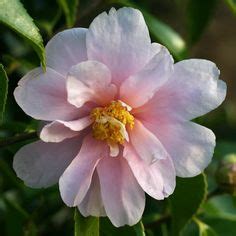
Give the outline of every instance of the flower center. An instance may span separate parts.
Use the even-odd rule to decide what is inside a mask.
[[[126,130],[127,126],[131,129],[133,128],[134,124],[134,118],[130,113],[128,110],[127,106],[126,106],[120,101],[113,101],[104,107],[100,107],[94,108],[91,112],[91,117],[94,121],[93,125],[92,126],[93,137],[99,140],[105,141],[111,146],[117,144],[123,144],[126,139],[128,142],[128,134]]]

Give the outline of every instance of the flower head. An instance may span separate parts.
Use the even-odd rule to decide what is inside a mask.
[[[32,70],[21,79],[14,93],[17,103],[27,114],[38,120],[46,121],[40,132],[40,140],[25,146],[18,151],[14,159],[14,168],[18,176],[29,186],[37,188],[50,186],[58,182],[62,199],[69,206],[77,206],[84,216],[108,216],[115,226],[132,225],[139,221],[143,213],[145,202],[145,192],[154,198],[159,200],[167,197],[174,192],[176,175],[182,177],[188,177],[199,175],[211,160],[215,144],[215,137],[211,130],[190,121],[212,110],[221,104],[225,97],[226,91],[226,84],[218,79],[219,71],[214,63],[206,60],[194,59],[181,61],[175,64],[169,52],[164,46],[151,42],[147,27],[140,11],[130,8],[122,8],[116,11],[113,7],[109,13],[103,13],[96,17],[88,29],[78,28],[63,31],[54,36],[46,46],[47,68],[45,74],[40,67]]]

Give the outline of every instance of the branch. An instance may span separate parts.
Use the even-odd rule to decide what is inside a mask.
[[[14,144],[19,142],[26,141],[28,140],[37,138],[37,132],[31,132],[29,133],[23,133],[12,137],[6,138],[2,140],[0,140],[0,148],[6,147],[6,146]]]

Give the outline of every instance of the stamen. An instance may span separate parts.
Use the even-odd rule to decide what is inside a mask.
[[[128,133],[127,133],[126,129],[128,126],[131,130],[134,125],[134,117],[130,114],[129,110],[130,110],[128,106],[124,106],[121,101],[113,101],[105,107],[98,107],[93,109],[91,113],[91,117],[94,121],[92,126],[93,132],[93,137],[99,140],[106,141],[110,147],[111,153],[113,157],[116,153],[118,156],[117,148],[118,144],[122,144],[126,141],[129,141]]]

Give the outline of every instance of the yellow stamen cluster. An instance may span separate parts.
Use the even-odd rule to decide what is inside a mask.
[[[117,143],[121,144],[125,142],[127,132],[126,131],[126,126],[128,126],[132,129],[134,125],[134,118],[130,113],[127,108],[128,107],[123,106],[121,102],[119,101],[112,101],[111,103],[104,107],[98,107],[93,109],[91,113],[91,117],[94,121],[93,126],[92,124],[93,133],[93,137],[99,140],[105,141],[109,144],[117,144]]]

